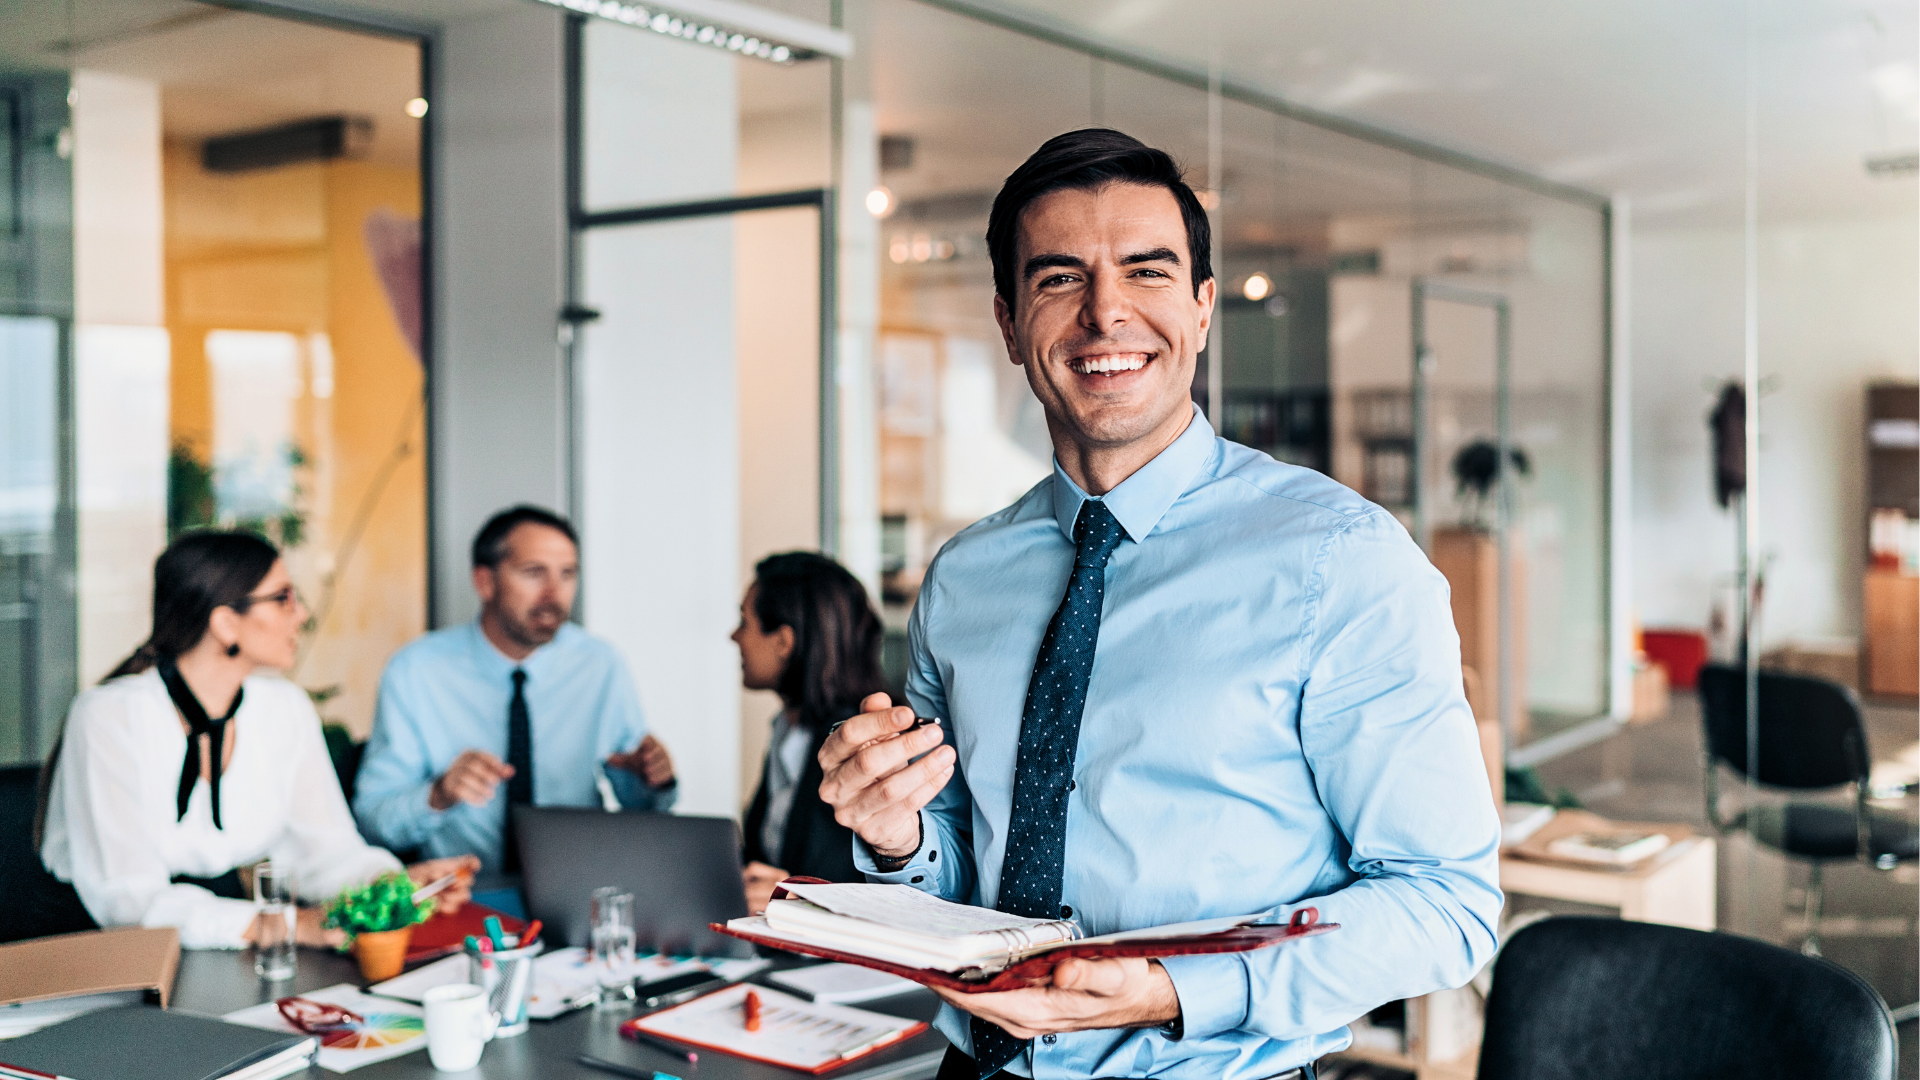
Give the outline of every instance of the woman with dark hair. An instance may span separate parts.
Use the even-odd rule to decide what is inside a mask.
[[[241,885],[239,868],[267,859],[293,870],[298,893],[309,905],[402,866],[389,852],[367,845],[356,831],[326,749],[317,713],[304,689],[271,673],[292,667],[308,614],[275,547],[251,533],[204,531],[177,538],[155,563],[152,631],[147,641],[100,683],[76,698],[51,761],[41,820],[41,855],[50,873],[73,884],[91,916],[102,925],[176,926],[185,948],[242,948],[259,938],[255,907]],[[325,929],[317,906],[300,910],[295,937],[302,945],[338,944],[343,933]],[[438,860],[406,868],[413,881],[424,883],[477,865],[466,858]],[[442,907],[454,908],[466,899],[464,883],[439,894]]]
[[[861,699],[886,688],[880,665],[882,627],[859,580],[834,560],[813,552],[791,552],[763,558],[741,604],[741,621],[731,637],[740,650],[743,682],[748,689],[773,690],[784,706],[775,718],[762,779],[745,816],[745,879],[750,911],[762,911],[779,881],[789,876],[810,876],[845,882],[865,881],[853,864],[851,831],[834,820],[833,810],[818,798],[823,774],[816,756],[832,725],[858,712]]]

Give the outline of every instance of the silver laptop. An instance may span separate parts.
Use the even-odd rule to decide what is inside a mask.
[[[552,944],[588,945],[590,896],[597,887],[616,886],[634,895],[637,948],[672,955],[743,957],[753,955],[750,943],[710,931],[707,924],[747,916],[738,826],[730,819],[641,812],[608,813],[598,809],[522,807],[512,808],[528,914],[546,924],[541,936]]]

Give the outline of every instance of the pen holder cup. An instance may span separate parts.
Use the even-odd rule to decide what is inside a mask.
[[[494,1039],[523,1035],[529,1028],[528,1006],[532,979],[533,959],[544,949],[544,943],[536,942],[530,946],[483,953],[469,946],[465,948],[469,969],[469,981],[485,990],[490,1009],[499,1019]]]

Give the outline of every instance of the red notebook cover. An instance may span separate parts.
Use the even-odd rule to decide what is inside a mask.
[[[523,921],[480,904],[468,902],[453,914],[437,913],[414,928],[405,960],[408,965],[448,955],[461,949],[468,935],[485,936],[484,920],[491,915],[500,919],[504,933],[517,934],[525,925]]]
[[[986,979],[966,980],[951,972],[925,968],[913,968],[851,953],[752,932],[730,929],[725,924],[710,924],[711,929],[767,947],[875,969],[930,986],[936,986],[966,993],[998,992],[1051,984],[1053,968],[1064,958],[1152,957],[1251,951],[1337,930],[1338,923],[1319,923],[1317,908],[1308,907],[1295,910],[1287,924],[1254,924],[1212,934],[1103,943],[1093,942],[1060,946],[1011,965]],[[785,891],[777,889],[773,898],[782,898]]]

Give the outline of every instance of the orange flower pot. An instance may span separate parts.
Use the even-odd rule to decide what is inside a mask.
[[[408,926],[399,929],[379,932],[361,932],[354,937],[353,951],[364,979],[369,983],[380,982],[397,976],[402,972],[413,929]]]

